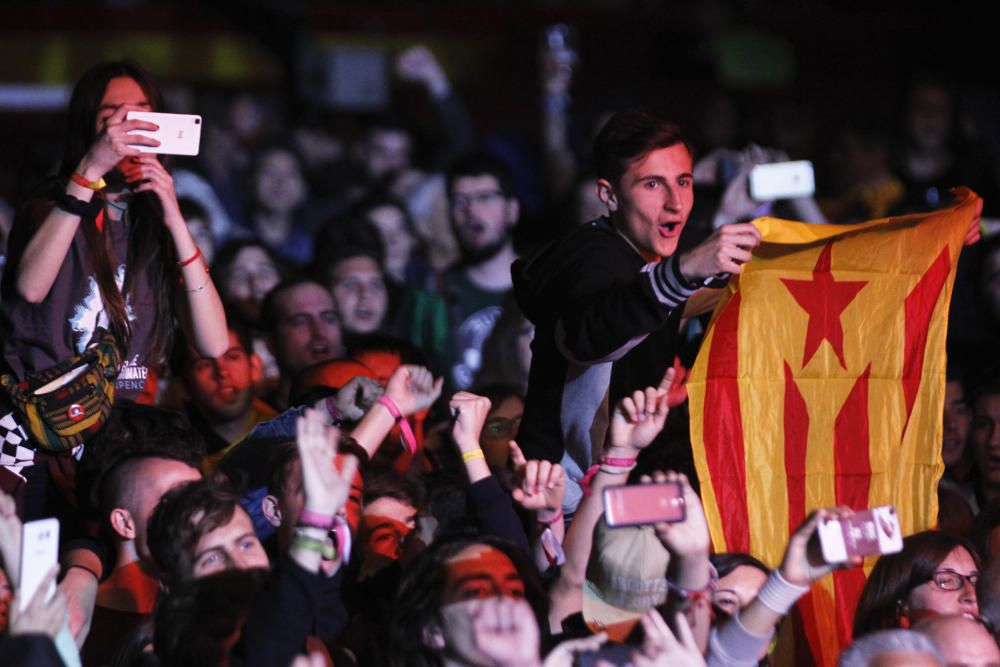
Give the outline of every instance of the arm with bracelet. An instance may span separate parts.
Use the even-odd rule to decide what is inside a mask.
[[[530,555],[529,542],[510,497],[493,476],[479,443],[480,434],[491,406],[490,399],[467,392],[459,392],[453,396],[449,403],[454,419],[452,430],[452,438],[462,458],[469,478],[468,503],[482,534],[501,537],[519,545],[526,556]]]
[[[700,499],[684,475],[676,472],[657,472],[650,476],[643,476],[642,483],[678,481],[682,488],[685,510],[685,519],[679,522],[653,524],[657,536],[670,554],[668,569],[666,576],[669,589],[667,604],[668,617],[672,619],[677,611],[684,613],[699,647],[703,652],[707,645],[711,624],[711,597],[715,582],[714,570],[709,560],[710,538],[707,522]]]
[[[552,633],[561,633],[563,619],[582,610],[582,592],[593,543],[594,530],[603,513],[603,489],[611,485],[624,484],[635,465],[640,452],[651,443],[663,428],[669,411],[667,403],[667,389],[673,382],[675,371],[669,368],[658,386],[635,391],[632,395],[622,399],[613,411],[602,461],[588,472],[589,481],[583,499],[578,505],[563,545],[566,560],[550,592],[549,622]]]
[[[533,516],[531,540],[535,564],[541,572],[565,564],[565,553],[562,546],[565,535],[565,524],[562,505],[565,488],[565,474],[561,465],[544,460],[527,460],[515,441],[510,441],[510,460],[513,465],[517,485],[512,494],[514,501]]]
[[[302,477],[305,499],[303,508],[298,518],[293,539],[289,551],[289,556],[307,572],[319,572],[323,563],[327,563],[331,566],[323,570],[326,575],[331,576],[341,564],[340,554],[331,533],[335,518],[347,501],[353,479],[358,467],[358,460],[352,456],[345,456],[340,471],[334,464],[340,432],[335,428],[327,425],[323,417],[318,411],[309,409],[298,419],[296,440],[302,464]]]
[[[351,433],[352,437],[368,453],[369,459],[373,458],[378,449],[396,424],[400,426],[403,446],[413,452],[416,446],[414,435],[406,418],[413,414],[429,407],[440,395],[443,378],[435,380],[428,369],[413,365],[403,365],[396,369],[388,381],[385,391],[375,402]]]
[[[713,630],[709,641],[708,664],[718,666],[755,665],[760,654],[768,645],[778,624],[803,595],[807,593],[815,582],[839,568],[859,566],[864,560],[858,555],[845,563],[833,565],[824,562],[814,537],[821,521],[826,518],[844,518],[852,513],[849,508],[819,509],[810,515],[791,537],[780,567],[772,571],[756,596],[745,608]]]

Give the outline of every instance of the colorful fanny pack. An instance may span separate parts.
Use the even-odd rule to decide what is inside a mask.
[[[64,453],[85,442],[99,431],[106,421],[114,403],[117,377],[121,362],[121,351],[114,336],[106,331],[83,352],[41,372],[31,374],[20,383],[12,373],[0,374],[0,384],[6,391],[16,410],[20,424],[28,433],[35,447],[49,453]]]

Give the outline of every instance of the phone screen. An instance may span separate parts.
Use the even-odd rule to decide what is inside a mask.
[[[23,611],[32,599],[45,576],[58,561],[59,527],[58,519],[51,518],[24,523],[22,529],[19,595],[19,607]],[[54,582],[49,595],[55,592]]]

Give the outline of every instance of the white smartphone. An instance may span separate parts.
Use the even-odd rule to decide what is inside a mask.
[[[815,181],[813,164],[807,160],[756,165],[750,172],[749,177],[750,197],[756,201],[769,201],[796,198],[813,195],[815,191]]]
[[[58,561],[59,530],[60,526],[57,518],[51,518],[23,523],[20,558],[20,572],[18,593],[20,610],[24,610],[32,599],[45,576]],[[54,581],[45,599],[51,598],[56,589]]]
[[[202,121],[201,116],[196,115],[133,111],[129,111],[126,116],[126,120],[141,120],[151,122],[159,126],[158,131],[135,130],[130,134],[139,134],[151,137],[160,141],[160,145],[155,147],[134,145],[142,152],[164,154],[193,156],[198,154],[200,146],[201,125]]]
[[[889,505],[856,512],[852,516],[842,519],[826,519],[821,521],[817,531],[824,560],[828,563],[841,563],[847,561],[849,557],[894,553],[902,551],[903,541],[899,521],[893,506]]]

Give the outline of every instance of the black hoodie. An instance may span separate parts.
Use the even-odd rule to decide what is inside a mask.
[[[699,287],[682,278],[673,257],[647,264],[633,246],[605,217],[572,231],[568,236],[513,264],[512,271],[516,300],[524,313],[536,325],[525,412],[517,439],[527,457],[562,462],[569,478],[577,483],[604,445],[610,406],[635,390],[657,385],[674,358],[675,339],[685,301]],[[570,484],[564,506],[575,507],[580,495]]]

